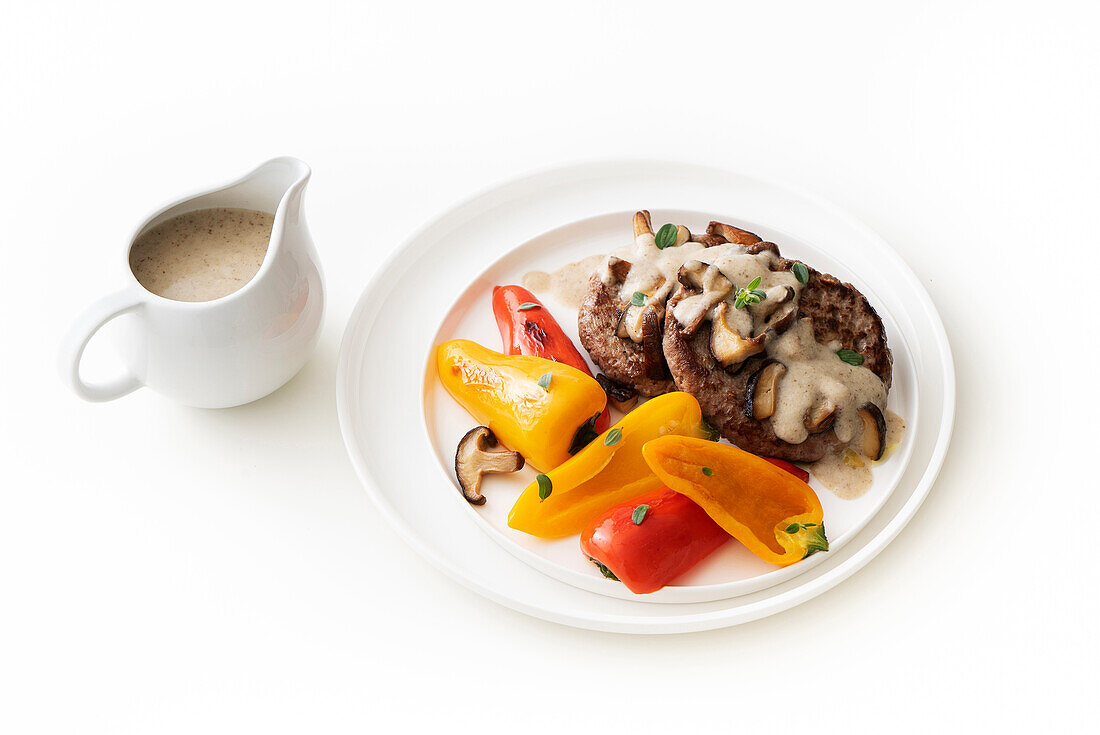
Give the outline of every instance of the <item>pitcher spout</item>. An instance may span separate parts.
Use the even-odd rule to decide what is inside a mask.
[[[270,160],[262,164],[244,178],[255,195],[268,203],[267,209],[275,213],[275,229],[299,226],[303,217],[303,199],[305,188],[311,174],[309,166],[299,159],[286,156]]]

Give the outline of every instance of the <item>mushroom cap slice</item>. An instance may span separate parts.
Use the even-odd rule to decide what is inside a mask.
[[[607,395],[609,404],[623,413],[629,412],[637,402],[638,396],[637,391],[630,387],[613,380],[602,373],[598,373],[595,378]]]
[[[707,248],[725,244],[726,242],[721,236],[704,233],[692,234],[691,241],[702,244]]]
[[[607,263],[608,270],[615,282],[620,284],[625,282],[632,268],[632,263],[614,256],[609,256]]]
[[[481,505],[485,503],[485,497],[479,492],[483,475],[490,474],[515,472],[524,467],[524,458],[517,452],[493,449],[498,443],[494,433],[487,426],[477,426],[465,434],[458,444],[455,461],[455,471],[462,492],[467,501],[474,505]]]
[[[691,240],[692,235],[689,229],[683,225],[677,225],[677,237],[674,243],[674,246],[680,246]]]
[[[804,421],[804,427],[812,434],[819,433],[831,428],[835,420],[837,412],[836,406],[829,401],[825,400],[817,403],[810,409]]]
[[[654,235],[648,210],[643,210],[635,213],[633,219],[633,227],[635,239],[643,235]]]
[[[656,381],[667,376],[667,364],[663,353],[662,344],[663,337],[661,324],[663,312],[659,312],[657,306],[649,303],[645,308],[642,315],[642,338],[641,342],[646,376]]]
[[[744,412],[746,417],[761,420],[771,417],[775,411],[779,381],[787,371],[786,365],[776,360],[769,358],[750,378],[747,384]]]
[[[710,344],[711,351],[717,361],[726,369],[741,365],[747,358],[765,351],[766,333],[750,338],[743,337],[730,326],[727,317],[730,307],[728,300],[718,304],[713,317]]]
[[[753,233],[721,222],[711,221],[707,228],[707,233],[721,237],[727,242],[742,245],[751,245],[763,241],[760,237]]]
[[[862,432],[859,440],[858,447],[860,454],[874,461],[881,459],[885,451],[886,445],[886,420],[878,406],[872,403],[866,403],[858,411],[859,415],[862,420]]]

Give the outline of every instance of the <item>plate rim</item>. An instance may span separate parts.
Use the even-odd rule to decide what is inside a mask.
[[[755,620],[795,606],[827,591],[863,567],[889,544],[912,519],[929,494],[943,466],[953,434],[956,415],[956,376],[953,355],[944,324],[927,290],[900,254],[869,226],[825,197],[774,178],[724,167],[665,159],[643,158],[613,158],[544,167],[524,175],[506,178],[450,205],[418,227],[383,260],[364,287],[346,323],[338,355],[336,377],[336,403],[341,436],[355,472],[368,496],[398,535],[434,567],[467,588],[510,609],[549,621],[585,629],[642,633],[673,633],[721,628]],[[914,291],[934,333],[941,357],[943,408],[940,428],[924,471],[910,496],[887,523],[851,556],[834,567],[796,587],[731,610],[724,609],[659,618],[622,616],[583,616],[553,611],[509,597],[476,581],[442,555],[436,554],[400,516],[376,485],[359,450],[352,440],[355,433],[349,407],[354,390],[347,390],[354,335],[371,307],[380,308],[390,290],[383,287],[383,278],[409,247],[451,215],[497,192],[570,173],[577,175],[634,166],[665,167],[745,178],[801,198],[824,210],[876,243],[881,253],[892,261]],[[569,587],[567,583],[551,578],[555,583]],[[671,614],[677,606],[668,605]]]

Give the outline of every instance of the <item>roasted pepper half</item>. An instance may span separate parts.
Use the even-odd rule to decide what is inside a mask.
[[[664,484],[694,501],[723,529],[763,560],[782,566],[794,563],[818,551],[828,551],[820,501],[809,485],[766,460],[731,446],[683,436],[667,436],[649,441],[643,448],[644,460]]]
[[[437,370],[442,383],[451,396],[481,424],[489,427],[501,443],[520,454],[535,468],[545,471],[555,468],[570,458],[569,450],[579,429],[603,411],[607,396],[594,378],[568,365],[537,357],[502,355],[469,340],[451,340],[440,345],[437,351]]]
[[[730,535],[713,521],[699,506],[686,497],[665,487],[617,505],[595,517],[582,533],[580,543],[583,554],[600,566],[605,576],[612,574],[635,594],[646,594],[659,590],[689,570],[730,539]]]
[[[523,491],[509,514],[509,527],[538,537],[555,538],[580,533],[587,523],[600,513],[619,503],[658,488],[662,485],[643,459],[641,449],[646,442],[669,434],[697,437],[707,436],[697,399],[686,393],[674,392],[656,397],[641,405],[559,467],[539,477]]]
[[[515,355],[534,355],[570,365],[590,375],[591,371],[587,362],[550,312],[532,292],[518,285],[495,286],[492,295],[492,310],[501,335],[504,353]],[[606,407],[595,421],[589,440],[608,428],[610,421]]]

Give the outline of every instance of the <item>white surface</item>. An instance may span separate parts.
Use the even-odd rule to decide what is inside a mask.
[[[769,182],[713,168],[661,162],[605,162],[556,169],[515,180],[478,195],[434,220],[403,245],[366,288],[346,330],[337,375],[337,406],[349,454],[369,493],[402,535],[437,566],[466,585],[513,608],[580,627],[620,632],[684,632],[728,626],[773,614],[820,593],[866,564],[906,524],[924,499],[943,460],[954,417],[954,372],[944,331],[927,295],[885,242],[833,206]],[[875,484],[861,499],[844,501],[819,487],[831,551],[783,569],[761,561],[739,544],[730,544],[692,570],[690,581],[641,597],[607,581],[579,551],[577,535],[549,542],[507,528],[507,514],[516,497],[535,477],[531,468],[486,482],[487,503],[473,508],[457,493],[452,477],[454,448],[471,425],[469,415],[446,393],[436,376],[434,346],[450,338],[467,338],[493,347],[500,343],[490,303],[493,285],[519,282],[529,269],[552,270],[591,255],[609,252],[632,237],[630,204],[649,201],[654,221],[686,223],[698,231],[710,220],[728,221],[781,244],[786,257],[799,258],[860,287],[873,301],[893,339],[894,379],[890,405],[910,424],[902,447],[874,469]],[[400,294],[420,289],[439,295],[439,306],[410,309]],[[576,341],[576,312],[547,299],[546,303]],[[422,374],[386,359],[393,350],[421,358]],[[899,497],[866,534],[859,534],[900,483]],[[621,601],[595,600],[555,581]],[[496,553],[485,537],[499,544],[515,558]],[[373,419],[380,413],[392,417],[384,426]]]
[[[5,169],[0,179],[4,347],[0,353],[0,728],[6,732],[340,732],[483,723],[485,731],[564,731],[570,727],[690,732],[718,722],[747,733],[785,716],[832,731],[965,729],[1039,732],[1090,726],[1098,652],[1093,529],[1096,390],[1076,383],[1097,348],[1081,315],[1092,315],[1100,113],[1094,78],[1099,59],[1089,3],[961,3],[615,4],[391,6],[268,3],[244,9],[223,2],[176,8],[142,4],[15,5],[0,24],[0,82]],[[824,195],[866,222],[902,253],[934,297],[953,343],[960,387],[955,441],[939,480],[917,517],[879,557],[836,589],[783,614],[720,632],[648,638],[576,631],[508,611],[451,582],[398,539],[361,491],[339,439],[333,395],[337,341],[360,288],[388,252],[431,216],[487,185],[544,166],[580,159],[633,156],[682,159],[777,177]],[[318,354],[288,386],[254,405],[220,412],[180,408],[144,391],[107,405],[82,404],[58,380],[53,364],[60,335],[81,308],[119,283],[119,246],[150,207],[285,152],[305,159],[315,171],[305,205],[327,278],[329,308]],[[1056,289],[1052,310],[1020,303],[1027,285]]]

